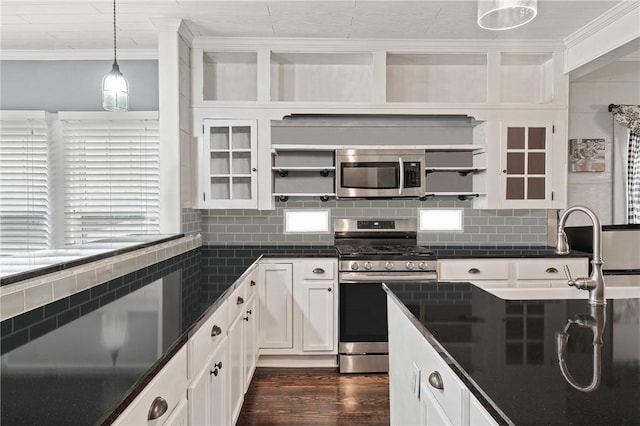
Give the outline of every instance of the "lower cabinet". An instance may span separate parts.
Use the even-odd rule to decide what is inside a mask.
[[[162,425],[169,424],[168,420],[174,416],[179,419],[183,419],[183,404],[186,400],[187,376],[187,346],[181,348],[151,381],[145,388],[115,421],[113,425]]]
[[[390,399],[390,424],[433,425],[456,425],[497,424],[479,403],[470,408],[470,399],[475,400],[468,389],[426,339],[411,322],[400,308],[392,299],[388,298],[389,355]],[[480,419],[485,423],[476,423],[470,421],[472,411],[474,419]]]
[[[228,395],[229,399],[231,420],[231,424],[235,424],[242,406],[245,386],[244,371],[244,354],[243,350],[244,344],[244,316],[240,315],[230,324],[228,333],[229,349]]]
[[[337,283],[337,258],[295,258],[282,263],[269,259],[260,265],[259,298],[259,344],[261,355],[266,356],[311,355],[318,359],[317,355],[330,356],[337,353],[337,308],[338,304]]]
[[[193,380],[188,388],[187,397],[189,401],[189,425],[228,425],[227,393],[228,359],[227,355],[228,347],[228,340],[227,335],[223,336],[212,356]]]
[[[252,295],[248,300],[247,307],[244,318],[244,386],[244,392],[246,392],[249,386],[256,367],[258,356],[257,334],[258,330],[257,317],[257,310],[256,296]]]

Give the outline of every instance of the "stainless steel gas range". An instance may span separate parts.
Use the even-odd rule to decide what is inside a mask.
[[[370,219],[366,220],[344,219],[337,219],[334,224],[335,247],[339,254],[339,365],[340,373],[386,372],[388,368],[388,339],[386,293],[382,290],[382,283],[396,282],[427,283],[436,281],[436,262],[431,252],[417,245],[417,222],[412,219]]]

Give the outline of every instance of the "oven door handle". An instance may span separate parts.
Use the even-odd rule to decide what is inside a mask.
[[[400,174],[398,195],[402,195],[404,184],[404,166],[403,162],[402,157],[399,157],[399,168]]]
[[[403,281],[410,282],[430,282],[437,281],[437,274],[435,273],[427,273],[416,275],[398,275],[384,274],[361,276],[363,275],[342,277],[339,278],[339,283],[352,284],[357,284],[361,283],[364,284],[368,283],[393,282]]]

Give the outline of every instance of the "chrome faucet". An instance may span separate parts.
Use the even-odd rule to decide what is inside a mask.
[[[573,279],[571,276],[568,266],[565,265],[564,269],[567,276],[569,286],[574,286],[579,289],[589,290],[588,304],[595,306],[603,306],[606,304],[605,293],[605,285],[602,270],[602,251],[601,238],[602,228],[600,220],[592,210],[582,206],[573,206],[563,212],[558,224],[556,254],[569,254],[569,248],[566,234],[564,230],[567,219],[572,212],[581,211],[589,216],[593,224],[593,251],[591,263],[592,269],[590,277]]]

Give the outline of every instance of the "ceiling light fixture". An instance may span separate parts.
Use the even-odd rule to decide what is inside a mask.
[[[114,45],[114,60],[112,70],[103,78],[102,89],[102,103],[103,109],[110,111],[128,111],[128,103],[129,89],[127,80],[125,79],[120,71],[116,58],[116,1],[114,0],[113,5],[113,23]]]
[[[537,13],[537,0],[478,0],[478,25],[482,28],[490,30],[506,30],[518,27],[528,23],[536,17]]]

